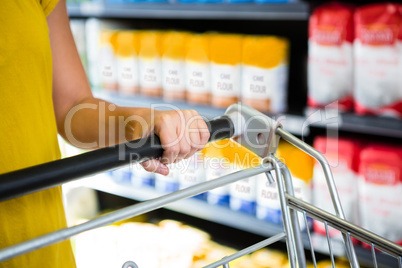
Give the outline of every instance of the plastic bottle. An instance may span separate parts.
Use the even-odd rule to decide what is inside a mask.
[[[187,42],[189,38],[189,34],[184,32],[178,32],[172,31],[164,34],[163,39],[162,75],[163,77],[162,83],[163,87],[163,96],[165,100],[185,100],[185,71],[184,60],[186,49]]]
[[[200,104],[210,104],[211,94],[210,75],[209,34],[194,34],[190,37],[187,48],[185,65],[186,73],[186,80],[187,100],[189,103]]]
[[[219,34],[213,33],[210,38],[211,68],[211,89],[213,97],[212,98],[212,105],[216,107],[225,108],[238,101],[240,96],[240,89],[241,85],[240,83],[241,71],[242,49],[242,41],[243,37],[241,35],[231,34]]]
[[[139,81],[141,94],[149,96],[158,97],[162,96],[162,68],[161,64],[162,48],[162,33],[157,31],[145,31],[141,33],[141,44],[139,56],[140,77]]]
[[[140,48],[139,32],[133,31],[120,31],[117,36],[117,41],[118,45],[117,52],[117,78],[119,91],[124,94],[134,94],[139,92],[139,80],[138,59],[138,55]]]
[[[273,113],[280,113],[286,111],[287,84],[288,76],[288,43],[286,39],[268,36],[246,36],[243,41],[243,57],[242,80],[242,102],[262,112]]]

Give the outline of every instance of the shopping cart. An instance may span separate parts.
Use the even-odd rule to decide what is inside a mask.
[[[206,266],[207,268],[218,267],[229,267],[231,261],[281,240],[286,241],[290,267],[306,267],[306,260],[299,220],[299,213],[308,227],[307,216],[324,223],[332,266],[335,267],[335,260],[329,235],[328,228],[331,227],[341,231],[347,259],[353,268],[360,267],[358,259],[352,241],[352,237],[370,245],[373,263],[373,267],[379,267],[377,260],[377,254],[388,254],[397,260],[398,266],[402,268],[402,247],[386,239],[346,221],[344,215],[329,164],[320,153],[302,141],[283,130],[281,124],[267,116],[247,106],[239,104],[234,104],[227,109],[225,115],[217,119],[207,122],[211,135],[210,141],[231,138],[252,151],[262,158],[260,165],[237,172],[181,190],[133,205],[110,213],[81,224],[47,234],[0,250],[0,262],[4,261],[29,252],[67,239],[82,232],[117,222],[158,209],[172,202],[199,194],[258,174],[265,173],[269,183],[276,183],[271,173],[275,174],[282,214],[283,224],[283,231],[260,242]],[[0,201],[9,199],[62,184],[62,183],[129,164],[138,163],[151,158],[161,157],[163,151],[159,139],[156,135],[149,137],[102,149],[9,173],[0,175]],[[335,216],[295,197],[290,172],[286,165],[274,156],[280,137],[313,157],[321,164],[327,183],[335,211]],[[309,228],[304,231],[308,237],[312,263],[317,268],[316,258]],[[136,268],[135,260],[128,260],[122,267],[126,268]]]

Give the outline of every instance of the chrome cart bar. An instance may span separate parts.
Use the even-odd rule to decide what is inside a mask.
[[[166,195],[118,210],[84,223],[47,234],[9,247],[2,250],[0,250],[0,262],[4,261],[9,259],[29,252],[67,239],[82,232],[118,222],[129,218],[155,210],[175,201],[194,196],[207,191],[236,181],[272,170],[272,165],[265,162],[264,164],[251,168],[239,171],[213,180],[198,184],[194,186]]]
[[[302,150],[317,160],[320,164],[323,170],[329,190],[330,194],[336,214],[340,218],[345,220],[345,217],[337,191],[332,173],[329,164],[323,155],[312,147],[307,144],[289,133],[285,131],[280,127],[278,127],[275,132],[283,139],[292,144],[298,148]],[[351,238],[350,236],[342,232],[342,236],[345,244],[347,256],[351,264],[352,268],[356,268],[360,267],[358,262]]]

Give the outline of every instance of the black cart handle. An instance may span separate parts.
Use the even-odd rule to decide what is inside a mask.
[[[125,165],[139,163],[151,159],[162,157],[163,151],[159,137],[155,135],[104,148],[92,151],[75,156],[62,159],[19,170],[0,175],[0,201],[3,201],[49,188],[93,174],[111,170]],[[210,132],[210,137],[209,141],[214,141],[232,137],[234,133],[234,125],[231,119],[227,116],[223,116],[218,119],[206,122]]]

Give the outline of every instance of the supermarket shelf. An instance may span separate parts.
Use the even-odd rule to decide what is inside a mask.
[[[307,20],[309,13],[308,5],[302,2],[286,3],[248,4],[200,4],[160,3],[141,3],[119,4],[105,4],[93,2],[87,2],[79,4],[68,4],[67,9],[70,17],[89,17],[112,18],[139,18],[162,19],[204,19],[225,20],[229,19],[234,20]]]
[[[218,223],[235,228],[264,236],[271,236],[284,231],[280,226],[256,219],[255,217],[242,213],[238,213],[233,211],[228,208],[219,206],[212,206],[204,201],[191,198],[180,200],[163,207],[165,208],[199,218]],[[86,179],[81,181],[80,185],[97,190],[108,193],[139,201],[143,201],[158,197],[164,194],[156,191],[150,187],[135,188],[129,185],[119,184],[115,182],[106,175],[99,175],[94,178]]]
[[[181,101],[167,102],[160,98],[152,98],[139,95],[133,96],[126,96],[113,92],[98,90],[94,90],[93,92],[96,97],[113,102],[118,105],[125,106],[145,107],[159,109],[159,110],[182,109],[191,109],[195,110],[204,117],[209,120],[220,116],[225,113],[225,109],[217,108],[205,105],[196,105]],[[295,135],[301,136],[305,136],[309,134],[309,129],[306,124],[304,116],[287,114],[274,117],[274,118],[283,124],[284,129]]]
[[[241,230],[267,237],[268,237],[284,231],[282,227],[256,218],[246,214],[233,211],[226,207],[214,206],[207,203],[204,201],[190,198],[177,201],[166,206],[164,208],[195,217],[210,221]],[[91,178],[73,182],[77,186],[82,186],[123,197],[139,201],[144,201],[164,195],[156,191],[150,187],[135,188],[129,185],[117,183],[106,175],[102,174]],[[325,237],[312,233],[312,239],[315,252],[323,254],[328,254],[328,243]],[[356,253],[361,265],[370,266],[373,264],[371,251],[359,246],[355,246]],[[398,261],[392,257],[382,253],[377,253],[376,257],[379,267],[390,268],[398,266]],[[343,243],[339,240],[331,239],[331,245],[335,256],[345,256],[345,249]],[[303,234],[303,243],[305,248],[309,250],[309,243],[306,234]],[[310,258],[309,252],[305,257]]]
[[[306,111],[306,124],[310,127],[326,128],[336,130],[346,131],[365,134],[374,135],[385,137],[402,138],[402,120],[395,118],[364,115],[364,116],[351,113],[339,113],[333,110],[320,110],[308,108]]]

